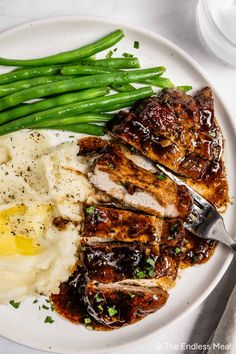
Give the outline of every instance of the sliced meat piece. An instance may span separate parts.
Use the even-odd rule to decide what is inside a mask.
[[[167,242],[172,243],[184,237],[185,231],[182,220],[178,219],[163,220],[156,217],[131,211],[100,205],[87,205],[85,209],[85,213],[84,228],[82,236],[87,238],[96,237],[105,238],[119,241],[130,242],[140,242],[144,243],[149,242]]]
[[[132,112],[138,117],[141,124],[146,127],[157,136],[168,140],[172,143],[175,143],[183,148],[191,151],[195,151],[196,146],[198,143],[198,136],[196,132],[199,128],[199,124],[197,124],[195,116],[198,112],[198,108],[196,102],[192,97],[185,94],[181,91],[173,90],[162,90],[160,97],[153,97],[142,100],[132,108]],[[169,102],[174,95],[175,107],[173,102]],[[206,155],[203,152],[203,157]]]
[[[160,309],[166,302],[168,298],[167,292],[158,287],[149,288],[138,286],[115,284],[105,284],[97,283],[98,284],[89,283],[86,288],[86,293],[88,304],[88,311],[93,320],[93,324],[96,329],[113,329],[137,322],[146,316]],[[95,301],[99,298],[100,301]]]
[[[93,172],[90,177],[91,183],[97,188],[105,192],[109,195],[121,201],[130,206],[135,208],[157,216],[174,218],[179,217],[187,217],[192,204],[191,197],[186,187],[178,186],[168,178],[163,177],[158,174],[155,176],[150,172],[138,166],[126,157],[123,149],[118,144],[110,144],[95,161]]]
[[[185,178],[185,182],[191,187],[195,190],[206,199],[212,203],[215,207],[220,208],[222,212],[225,211],[228,201],[229,203],[228,190],[228,185],[224,165],[222,160],[217,161],[212,161],[205,173],[202,180],[193,180]]]
[[[196,179],[200,178],[209,165],[210,162],[198,156],[190,151],[186,151],[186,149],[180,145],[173,142],[167,138],[155,131],[152,126],[147,126],[140,121],[139,117],[133,113],[124,112],[120,111],[117,119],[114,123],[113,127],[111,128],[114,135],[119,138],[124,142],[134,147],[138,150],[145,156],[156,162],[162,164],[178,174]]]
[[[88,272],[89,279],[105,283],[121,281],[127,279],[157,279],[161,277],[168,277],[171,281],[176,279],[179,262],[178,260],[171,259],[171,257],[159,255],[159,247],[145,244],[135,243],[120,243],[116,242],[110,243],[104,242],[106,243],[92,244],[87,244],[83,246],[83,262]]]
[[[90,282],[83,270],[79,267],[68,280],[60,285],[60,293],[51,295],[51,299],[55,309],[58,313],[74,323],[80,323],[98,330],[109,330],[121,327],[136,322],[140,320],[149,314],[155,312],[165,304],[168,298],[168,293],[164,290],[158,287],[154,287],[148,288],[140,286],[125,285],[116,283],[114,284],[106,284]]]
[[[173,90],[163,90],[159,96],[160,101],[164,107],[168,106],[179,120],[180,126],[185,128],[182,132],[182,139],[187,143],[186,147],[205,159],[210,160],[218,159],[221,153],[222,147],[222,137],[214,116],[214,103],[211,88],[206,87],[196,93],[195,98],[181,91]],[[189,128],[191,133],[195,135],[196,138],[192,137],[192,142],[190,142],[191,136],[185,134]]]
[[[111,239],[120,241],[131,242],[137,241],[146,243],[147,242],[159,241],[162,234],[162,230],[164,221],[154,216],[147,215],[121,209],[110,208],[100,205],[87,205],[85,209],[85,213],[84,230],[82,236],[85,237],[98,237]]]
[[[124,142],[138,150],[146,157],[165,166],[174,172],[184,177],[186,182],[194,189],[211,202],[217,207],[223,210],[226,206],[228,201],[228,189],[224,165],[221,158],[223,147],[223,142],[222,135],[214,115],[214,103],[210,87],[205,87],[192,97],[180,91],[174,90],[163,90],[157,98],[151,98],[140,101],[130,112],[120,112],[117,120],[112,122],[110,127],[112,134]]]

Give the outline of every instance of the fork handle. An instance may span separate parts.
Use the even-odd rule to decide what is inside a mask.
[[[228,232],[226,230],[222,217],[220,217],[214,225],[211,230],[212,238],[221,242],[228,246],[234,253],[236,256],[236,243],[232,238]]]
[[[236,242],[232,242],[234,243],[230,244],[230,247],[234,252],[236,256]]]

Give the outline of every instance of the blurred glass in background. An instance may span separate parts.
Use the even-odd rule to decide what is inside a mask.
[[[212,54],[218,58],[225,63],[236,68],[236,0],[199,0],[197,10],[197,24],[200,35],[204,44]]]

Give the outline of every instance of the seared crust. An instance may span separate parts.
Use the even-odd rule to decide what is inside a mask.
[[[86,205],[85,212],[84,230],[82,236],[85,237],[97,237],[106,238],[119,241],[132,242],[140,242],[145,243],[150,242],[159,241],[162,235],[163,230],[162,230],[164,221],[156,217],[131,211],[120,209],[111,208],[100,205]]]
[[[129,112],[120,112],[117,119],[110,126],[112,133],[126,143],[133,146],[145,156],[165,166],[171,170],[184,177],[186,182],[211,202],[218,207],[225,207],[228,200],[228,190],[224,167],[221,157],[223,146],[223,141],[221,133],[214,116],[214,104],[211,89],[207,87],[198,92],[195,97],[190,96],[178,90],[162,90],[159,96],[145,99],[136,104],[134,108]]]

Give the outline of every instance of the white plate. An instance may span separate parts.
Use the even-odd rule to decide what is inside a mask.
[[[167,74],[177,85],[188,84],[193,86],[195,90],[207,85],[211,86],[215,95],[216,111],[225,139],[225,147],[226,163],[230,185],[230,196],[235,195],[236,169],[234,155],[236,148],[236,135],[233,123],[233,118],[229,116],[222,102],[203,71],[193,59],[172,43],[154,33],[128,25],[115,22],[111,20],[91,17],[65,17],[61,18],[53,18],[26,24],[10,30],[0,35],[0,55],[8,57],[39,57],[61,51],[69,50],[90,42],[118,28],[123,28],[127,37],[118,44],[117,56],[127,51],[133,53],[139,57],[143,67],[163,65],[168,68]],[[232,258],[231,253],[222,246],[218,246],[215,254],[207,264],[193,267],[184,271],[176,286],[171,292],[167,304],[160,310],[134,325],[111,332],[94,332],[86,330],[83,326],[76,326],[52,314],[56,322],[51,325],[42,323],[47,314],[45,310],[38,311],[37,306],[32,304],[32,300],[28,300],[17,310],[7,306],[0,306],[0,334],[5,337],[17,342],[39,349],[60,353],[103,353],[126,348],[165,328],[185,315],[199,305],[209,294],[217,284],[225,272]],[[225,221],[228,231],[233,235],[235,231],[233,227],[236,211],[234,205],[230,205],[225,216]],[[133,49],[133,44],[136,39],[140,42],[140,50]]]

